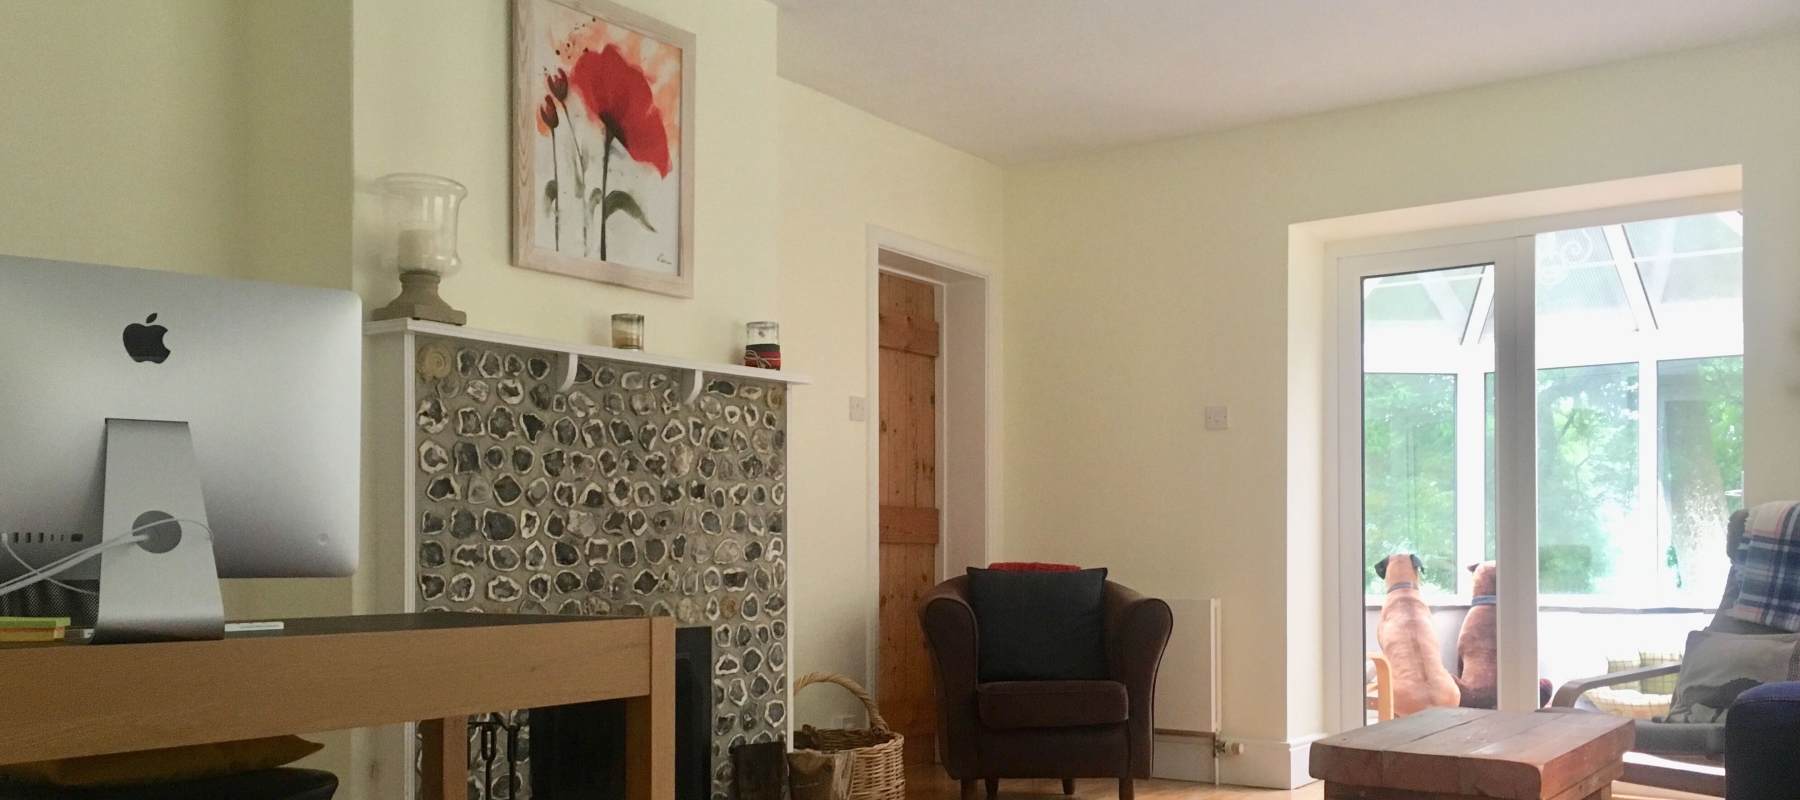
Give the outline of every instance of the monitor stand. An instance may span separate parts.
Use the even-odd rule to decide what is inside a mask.
[[[108,550],[101,554],[99,603],[93,641],[99,643],[211,639],[223,638],[223,608],[211,532],[202,526],[176,520],[207,520],[193,440],[187,422],[110,419],[106,420],[104,494],[102,530],[103,540],[116,539],[148,524],[149,540]]]

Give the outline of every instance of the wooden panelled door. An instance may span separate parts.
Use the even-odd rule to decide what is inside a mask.
[[[906,738],[905,756],[909,762],[922,763],[936,760],[935,704],[932,674],[917,613],[921,598],[936,584],[940,517],[937,484],[937,417],[939,333],[934,285],[883,272],[879,277],[879,638],[879,704],[890,725]]]

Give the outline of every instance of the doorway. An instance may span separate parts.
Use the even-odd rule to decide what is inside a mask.
[[[998,406],[997,279],[971,257],[871,227],[869,258],[869,397],[870,573],[877,578],[868,606],[869,683],[889,724],[907,738],[906,759],[915,763],[936,760],[936,718],[933,674],[918,617],[919,600],[943,579],[961,574],[967,566],[987,566],[998,520],[997,429],[994,421]]]

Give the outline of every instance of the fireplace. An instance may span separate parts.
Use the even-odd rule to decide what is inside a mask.
[[[532,710],[529,714],[531,746],[531,796],[540,800],[564,800],[570,798],[623,798],[625,794],[625,701],[608,701]],[[704,626],[677,629],[675,665],[675,800],[710,800],[712,783],[710,711],[711,706],[712,630]]]
[[[384,515],[385,524],[406,532],[405,540],[377,563],[406,566],[376,579],[383,586],[398,578],[411,588],[407,610],[537,614],[664,616],[711,632],[710,664],[694,690],[706,699],[685,718],[709,740],[705,759],[688,756],[680,780],[709,775],[706,791],[681,793],[696,800],[726,800],[733,780],[729,753],[739,745],[780,740],[788,722],[787,521],[788,373],[732,367],[712,370],[598,357],[579,346],[540,342],[533,347],[466,328],[449,335],[390,326],[369,339],[371,374],[383,377],[372,388],[372,418],[405,424],[373,431],[410,462],[404,515]],[[472,742],[472,800],[529,800],[541,757],[557,745],[530,731],[528,711],[502,713],[516,737],[516,787],[501,740],[491,782]]]

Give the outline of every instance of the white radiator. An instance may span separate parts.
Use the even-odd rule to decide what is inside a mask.
[[[1221,658],[1220,641],[1221,619],[1220,601],[1214,598],[1180,598],[1167,600],[1173,612],[1173,631],[1159,671],[1154,712],[1155,748],[1154,777],[1193,781],[1211,781],[1216,773],[1212,756],[1212,738],[1221,728]]]

